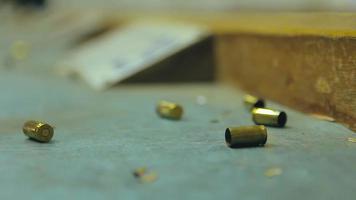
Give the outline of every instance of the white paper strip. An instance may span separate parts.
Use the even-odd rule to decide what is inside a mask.
[[[70,67],[72,71],[76,72],[95,89],[105,89],[131,76],[140,71],[149,67],[165,58],[174,54],[206,37],[208,33],[205,29],[196,26],[179,24],[146,22],[136,22],[136,23],[128,25],[119,29],[83,46],[75,52],[66,60],[65,65]]]

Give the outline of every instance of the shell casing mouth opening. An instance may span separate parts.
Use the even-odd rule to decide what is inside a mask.
[[[231,133],[229,128],[228,127],[225,131],[225,140],[228,146],[231,146]]]
[[[254,108],[264,108],[265,106],[265,102],[261,99],[260,99],[254,104]]]
[[[284,127],[287,121],[287,117],[286,113],[282,111],[278,116],[278,118],[277,122],[279,127]]]

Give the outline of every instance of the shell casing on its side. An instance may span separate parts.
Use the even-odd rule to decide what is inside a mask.
[[[52,139],[54,132],[53,127],[48,124],[42,122],[36,121],[27,121],[23,126],[23,133],[32,139],[41,142],[48,142]]]
[[[287,117],[286,113],[282,111],[278,111],[270,109],[262,108],[254,108],[252,111],[252,118],[255,123],[255,124],[272,126],[279,127],[284,127],[286,123],[287,119]]]
[[[183,114],[183,110],[182,106],[179,105],[175,103],[164,101],[160,101],[157,106],[156,110],[159,115],[164,118],[172,119],[177,120],[181,119],[181,118]]]
[[[266,143],[267,139],[267,129],[262,125],[256,125],[252,126],[247,126],[235,127],[227,128],[225,132],[225,140],[228,146],[232,148],[241,147],[262,146]]]
[[[263,99],[250,95],[245,95],[244,98],[244,103],[245,107],[249,110],[251,110],[256,107],[260,108],[264,108],[265,107],[265,103]]]

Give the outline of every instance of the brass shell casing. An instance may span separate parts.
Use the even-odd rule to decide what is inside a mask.
[[[265,103],[263,99],[250,95],[245,95],[244,98],[244,103],[245,107],[249,110],[251,110],[256,107],[260,108],[264,108],[265,107]]]
[[[156,110],[159,115],[164,118],[172,119],[177,120],[181,119],[181,118],[183,114],[183,110],[182,106],[178,105],[178,104],[166,101],[160,101],[157,106]]]
[[[239,147],[263,146],[266,143],[267,139],[267,129],[262,125],[253,125],[255,126],[251,126],[231,127],[226,129],[225,134],[225,140],[228,146],[232,148]]]
[[[262,108],[254,108],[252,111],[252,118],[255,123],[255,124],[272,126],[279,127],[284,127],[286,123],[287,119],[287,117],[286,113],[282,111],[278,111],[270,109]]]
[[[48,124],[42,122],[36,121],[28,121],[24,123],[23,128],[23,133],[32,139],[41,142],[48,142],[52,139],[54,132],[53,127]]]

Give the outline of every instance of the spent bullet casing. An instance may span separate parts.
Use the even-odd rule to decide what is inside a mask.
[[[32,139],[41,142],[48,142],[52,139],[54,132],[53,127],[48,124],[42,122],[36,121],[28,121],[24,123],[23,128],[23,133]]]
[[[270,109],[262,108],[254,108],[252,111],[252,118],[255,123],[255,124],[271,126],[280,127],[284,127],[286,123],[287,119],[287,116],[285,112],[281,111],[274,110]]]
[[[164,118],[173,119],[177,120],[181,119],[181,118],[183,114],[183,110],[182,106],[179,105],[175,103],[164,101],[162,101],[158,103],[156,110],[159,115]]]
[[[265,107],[265,103],[263,99],[250,95],[245,95],[244,98],[244,104],[247,109],[251,110],[256,107],[262,108]]]
[[[228,146],[232,148],[239,147],[261,146],[265,144],[267,140],[267,129],[262,125],[253,125],[255,126],[251,126],[231,127],[226,129],[225,134],[225,140]]]

